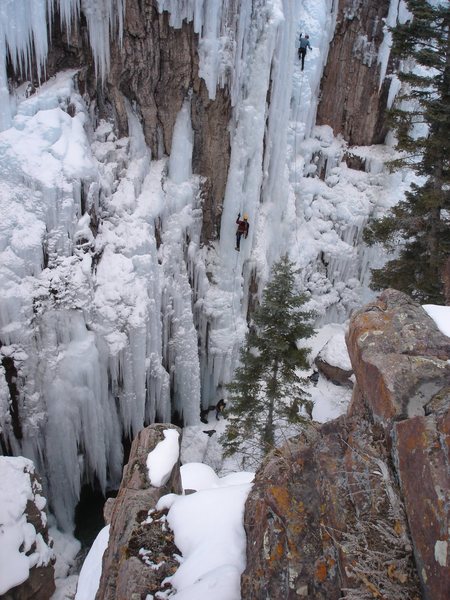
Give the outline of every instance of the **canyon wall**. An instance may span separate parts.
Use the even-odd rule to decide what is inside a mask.
[[[122,45],[116,44],[111,47],[111,68],[108,74],[105,90],[99,89],[100,114],[107,114],[110,102],[120,135],[128,135],[128,122],[124,99],[128,99],[136,108],[141,118],[146,141],[154,159],[170,154],[175,121],[185,99],[190,100],[192,126],[194,131],[194,141],[192,165],[193,172],[205,178],[202,187],[202,199],[203,217],[202,241],[217,239],[230,157],[229,123],[231,115],[231,102],[227,87],[217,87],[214,101],[209,98],[205,82],[199,75],[198,35],[194,33],[193,23],[183,22],[180,28],[175,28],[169,24],[169,12],[158,13],[156,0],[129,0],[126,5]]]
[[[207,4],[218,9],[212,28],[210,16],[196,1],[130,0],[126,3],[121,39],[114,26],[102,50],[90,48],[94,31],[109,32],[109,23],[89,21],[95,11],[123,5],[119,0],[84,1],[80,15],[73,8],[71,28],[55,14],[45,75],[50,81],[35,93],[17,89],[10,102],[21,111],[2,141],[1,154],[13,158],[0,164],[7,227],[1,233],[1,247],[5,249],[0,318],[1,341],[0,440],[4,454],[23,454],[34,460],[44,479],[51,508],[61,525],[69,530],[82,483],[105,489],[117,487],[122,464],[122,443],[154,420],[195,423],[201,408],[215,402],[232,375],[247,327],[247,318],[274,261],[286,251],[299,261],[303,287],[311,293],[328,320],[345,320],[350,309],[360,305],[359,284],[365,277],[358,245],[365,219],[375,205],[370,186],[379,191],[379,180],[367,176],[367,187],[357,182],[358,203],[342,204],[351,194],[338,173],[342,155],[334,139],[311,139],[317,87],[333,27],[334,2],[327,0],[305,13],[307,5],[284,0],[281,4],[235,0]],[[309,79],[301,77],[295,51],[301,19],[313,23],[322,36],[316,63],[310,62]],[[185,128],[178,137],[181,147],[193,130],[192,154],[177,152],[187,177],[179,183],[169,177],[174,126],[181,114]],[[235,219],[244,210],[250,213],[251,231],[239,255],[234,253]],[[49,35],[40,19],[32,32],[36,45]],[[327,175],[312,177],[319,154],[327,163]],[[29,38],[24,35],[19,53],[29,54]],[[61,484],[71,478],[72,487]]]
[[[247,536],[247,565],[241,580],[242,599],[249,600],[266,597],[287,599],[310,598],[317,600],[380,598],[403,600],[447,600],[450,591],[448,510],[450,482],[448,463],[450,440],[450,338],[443,335],[422,308],[401,292],[388,290],[353,316],[348,332],[347,341],[356,380],[352,401],[346,415],[326,424],[313,426],[269,455],[258,472],[246,505],[244,520]],[[179,490],[179,468],[174,467],[171,479],[164,488],[152,488],[148,481],[145,463],[147,454],[161,438],[165,425],[154,425],[142,431],[135,441],[118,496],[107,510],[111,530],[108,548],[104,555],[102,581],[96,599],[140,596],[159,589],[165,576],[177,568],[172,556],[177,552],[171,532],[161,533],[161,513],[152,513],[153,520],[146,520],[147,511],[154,506],[162,493]],[[137,550],[142,547],[151,548],[152,556],[163,562],[164,572],[156,571]]]
[[[127,100],[138,113],[153,160],[170,155],[174,125],[184,100],[189,99],[194,139],[192,163],[193,172],[202,177],[202,202],[203,216],[202,239],[204,243],[217,239],[230,158],[230,138],[231,100],[228,85],[217,86],[214,99],[210,99],[204,79],[199,74],[198,34],[194,33],[194,22],[183,21],[178,28],[169,24],[170,15],[167,11],[159,12],[157,0],[127,0],[123,26],[122,41],[114,40],[110,49],[110,67],[103,81],[97,79],[84,15],[68,33],[56,14],[45,76],[50,77],[65,68],[81,68],[78,78],[80,90],[95,109],[98,118],[113,119],[119,136],[128,136]]]

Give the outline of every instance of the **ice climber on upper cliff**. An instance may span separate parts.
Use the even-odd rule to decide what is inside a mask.
[[[298,50],[299,60],[301,60],[301,69],[303,72],[304,68],[304,62],[308,47],[311,51],[312,50],[309,39],[309,35],[305,35],[303,38],[303,34],[300,34],[300,38],[299,42],[300,42],[299,48]]]

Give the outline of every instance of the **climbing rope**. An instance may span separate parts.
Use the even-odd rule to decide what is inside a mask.
[[[298,128],[298,124],[297,113],[295,120],[294,143],[294,194],[297,198],[299,179],[297,176],[297,159],[298,153],[297,148]],[[302,98],[302,92],[304,81],[306,75],[304,71],[301,71],[301,60],[299,54],[299,49],[297,49],[298,68],[301,72],[301,76],[299,90],[299,106]],[[299,247],[298,227],[295,227],[295,234],[297,245]],[[296,214],[297,212],[297,202],[296,204]],[[294,68],[295,70],[295,63]],[[298,106],[297,111],[298,113]]]
[[[238,265],[239,253],[237,253],[236,256],[236,260],[235,265],[233,269],[233,285],[231,301],[232,315],[234,330],[235,334],[237,334],[236,319],[234,307],[235,292],[236,284],[236,270]]]

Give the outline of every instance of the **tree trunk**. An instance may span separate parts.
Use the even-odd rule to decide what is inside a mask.
[[[274,364],[272,376],[267,387],[267,395],[268,409],[267,418],[264,430],[263,438],[264,452],[266,454],[271,450],[272,450],[275,444],[274,435],[274,404],[277,392],[277,387],[278,364]]]

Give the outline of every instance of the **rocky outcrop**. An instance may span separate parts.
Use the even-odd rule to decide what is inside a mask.
[[[424,598],[431,600],[438,600],[450,597],[450,564],[449,503],[450,477],[448,460],[450,443],[450,413],[447,407],[446,413],[439,416],[435,414],[424,417],[417,417],[396,423],[394,432],[395,436],[394,454],[398,467],[398,474],[404,498],[414,550],[417,568],[424,590]],[[446,389],[446,406],[450,406],[450,387]]]
[[[258,475],[246,505],[245,524],[247,535],[247,567],[242,577],[242,596],[248,600],[266,597],[276,598],[355,599],[363,598],[444,600],[450,596],[449,526],[450,478],[448,463],[450,440],[450,339],[443,335],[421,307],[399,292],[388,290],[352,318],[347,339],[348,347],[357,382],[348,415],[309,432],[269,455]]]
[[[450,356],[450,339],[441,333],[433,321],[424,310],[407,296],[394,290],[387,290],[374,302],[355,314],[352,319],[347,338],[347,343],[358,385],[352,399],[351,414],[363,411],[362,405],[368,408],[375,421],[380,423],[386,430],[392,428],[394,420],[421,415],[433,410],[433,404],[450,380],[450,365],[446,362]]]
[[[353,383],[350,379],[353,373],[349,358],[345,348],[345,340],[343,334],[336,334],[328,340],[328,341],[319,353],[314,362],[319,372],[326,378],[331,381],[336,385],[344,385],[348,387],[353,387]]]
[[[245,517],[247,536],[247,567],[242,579],[242,596],[248,600],[263,598],[266,588],[270,598],[330,600],[341,598],[382,598],[411,600],[420,597],[420,588],[414,565],[412,546],[407,534],[407,521],[381,428],[370,423],[368,418],[340,419],[322,427],[315,434],[287,444],[282,450],[271,455],[259,473],[247,503]]]
[[[450,473],[448,463],[450,440],[450,338],[442,334],[426,312],[405,295],[393,290],[387,290],[372,304],[366,307],[353,317],[348,337],[348,345],[358,382],[358,389],[353,397],[350,412],[361,413],[363,406],[370,409],[372,418],[393,435],[392,452],[405,501],[418,572],[421,579],[425,598],[436,600],[450,596],[450,544],[449,531]],[[416,479],[420,473],[420,488]]]
[[[319,372],[325,377],[336,385],[344,385],[352,388],[352,382],[350,378],[353,373],[352,369],[346,370],[334,365],[330,364],[324,360],[319,356],[314,362]]]
[[[317,124],[326,124],[331,126],[336,134],[341,134],[351,145],[367,145],[383,142],[387,131],[385,121],[385,112],[389,83],[386,79],[379,88],[380,72],[380,65],[378,61],[378,52],[383,39],[384,20],[387,16],[390,4],[389,0],[339,0],[339,5],[335,33],[330,46],[327,62],[321,84],[321,99],[318,107]]]
[[[163,425],[152,425],[142,430],[133,441],[129,461],[125,468],[119,492],[111,507],[111,500],[107,506],[107,520],[110,524],[110,530],[108,546],[103,556],[102,574],[98,591],[96,596],[97,600],[121,600],[144,597],[161,589],[161,582],[176,569],[177,564],[173,556],[177,551],[173,543],[173,535],[162,527],[159,518],[162,516],[155,513],[148,519],[149,510],[154,509],[160,497],[170,492],[181,493],[181,478],[178,462],[174,467],[166,484],[160,487],[151,486],[146,465],[147,456],[164,437],[163,432],[168,429],[177,429],[174,425]],[[158,568],[150,568],[158,562]]]

